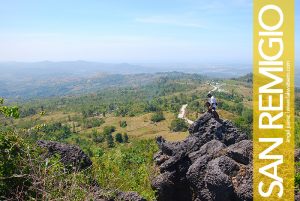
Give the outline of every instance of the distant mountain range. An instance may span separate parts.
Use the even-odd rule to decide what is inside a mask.
[[[79,61],[53,62],[46,61],[41,62],[30,63],[18,62],[10,62],[0,63],[0,67],[1,71],[0,79],[2,79],[6,76],[11,76],[15,77],[18,76],[22,77],[45,76],[47,77],[52,76],[63,76],[67,75],[84,76],[88,76],[95,73],[124,74],[154,73],[159,72],[166,72],[175,71],[189,73],[197,73],[211,76],[224,78],[225,77],[234,77],[243,75],[251,72],[252,66],[250,65],[210,65],[212,66],[197,64],[136,64],[120,63],[116,64],[95,62]]]
[[[145,82],[157,78],[159,74],[154,74],[160,72],[173,72],[192,73],[199,74],[214,78],[232,78],[241,76],[249,73],[253,70],[251,65],[216,65],[186,64],[134,64],[122,63],[116,64],[95,62],[79,61],[53,62],[46,61],[41,62],[30,63],[20,62],[4,62],[0,63],[0,97],[5,97],[13,100],[21,97],[25,99],[35,97],[45,97],[56,96],[87,91],[89,92],[111,86],[133,84]],[[300,80],[299,74],[297,74],[295,80]],[[297,82],[298,87],[300,82]]]

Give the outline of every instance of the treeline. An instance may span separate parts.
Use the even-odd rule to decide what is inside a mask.
[[[157,81],[143,86],[111,88],[94,94],[68,97],[56,98],[42,100],[26,103],[20,108],[21,112],[21,117],[31,116],[37,114],[42,111],[50,112],[60,110],[58,111],[73,112],[80,112],[85,118],[109,114],[113,114],[116,116],[134,116],[143,113],[161,111],[168,111],[176,113],[180,107],[180,105],[190,100],[190,98],[184,96],[183,94],[175,95],[173,94],[192,90],[204,80],[204,77],[197,75],[190,75],[186,77],[176,73],[171,76],[161,77]]]

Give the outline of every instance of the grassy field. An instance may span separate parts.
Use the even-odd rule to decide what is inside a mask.
[[[72,128],[73,122],[76,126],[76,131],[81,138],[87,138],[87,134],[92,132],[95,128],[98,132],[102,132],[105,126],[112,126],[116,127],[116,131],[112,134],[114,135],[117,133],[127,133],[130,138],[141,139],[153,139],[158,136],[162,136],[166,139],[170,141],[179,141],[184,139],[188,136],[188,132],[174,132],[170,131],[169,127],[173,119],[175,119],[175,115],[168,112],[164,112],[165,120],[155,123],[151,121],[151,117],[152,113],[149,113],[137,116],[131,117],[116,117],[112,115],[109,115],[105,117],[93,117],[95,118],[104,119],[105,123],[100,126],[86,129],[81,126],[78,126],[80,122],[72,121],[75,116],[82,116],[78,113],[72,113],[54,112],[49,114],[45,114],[44,116],[36,115],[16,120],[16,124],[23,122],[29,121],[33,122],[37,121],[48,124],[55,122],[60,122],[68,125]],[[127,125],[124,129],[120,125],[120,121],[127,121]],[[71,120],[70,122],[69,117]]]
[[[104,118],[101,114],[92,118],[104,119],[105,123],[100,126],[91,128],[84,128],[80,121],[83,117],[81,113],[75,112],[68,112],[56,110],[52,112],[46,112],[46,114],[42,116],[38,114],[22,118],[15,122],[16,125],[28,122],[36,122],[48,124],[56,122],[60,122],[65,125],[67,125],[71,128],[75,126],[75,129],[77,136],[83,139],[88,139],[90,134],[93,130],[97,130],[98,132],[102,132],[105,126],[114,126],[117,130],[112,134],[121,133],[127,133],[130,138],[141,139],[153,139],[158,136],[162,136],[169,141],[179,141],[184,139],[188,136],[188,132],[171,132],[169,128],[172,120],[176,118],[177,114],[164,111],[165,120],[155,123],[151,122],[151,117],[152,113],[140,114],[136,116],[127,116],[123,117],[112,114],[107,114]],[[252,99],[251,101],[252,88],[243,82],[234,80],[229,80],[225,81],[217,81],[222,84],[221,89],[228,94],[232,93],[244,97],[242,102],[245,107],[250,108],[252,107]],[[206,82],[203,82],[193,89],[184,92],[183,95],[187,97],[193,96],[193,94],[200,95],[200,99],[196,99],[200,105],[204,104],[206,98],[205,94],[214,88]],[[205,109],[195,109],[191,110],[187,110],[187,117],[192,120],[196,120],[199,116],[205,112]],[[218,111],[221,118],[232,120],[237,117],[233,112],[219,108]],[[237,103],[222,99],[216,95],[217,100],[225,102],[229,105],[233,105]],[[179,96],[183,93],[176,92],[171,95],[164,96],[169,99],[172,96]],[[120,121],[127,121],[127,127],[123,128],[120,125]],[[86,121],[90,121],[88,117]],[[190,105],[190,102],[186,103]]]

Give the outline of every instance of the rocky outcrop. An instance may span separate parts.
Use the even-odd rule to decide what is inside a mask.
[[[157,199],[161,201],[245,201],[252,200],[252,142],[248,140],[246,134],[240,132],[230,121],[216,120],[210,113],[206,113],[189,127],[190,136],[182,142],[175,142],[173,143],[165,141],[162,137],[157,138],[157,142],[161,150],[153,157],[161,173],[153,179],[152,184],[157,193]]]
[[[90,159],[78,146],[66,144],[61,143],[53,141],[47,141],[41,140],[37,142],[37,145],[43,148],[47,149],[46,157],[50,157],[54,155],[55,154],[59,154],[61,158],[61,161],[67,169],[77,171],[85,169],[92,165],[92,161]]]

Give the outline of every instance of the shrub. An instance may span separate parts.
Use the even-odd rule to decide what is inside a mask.
[[[161,111],[154,113],[151,117],[151,121],[154,122],[159,122],[163,120],[165,120],[165,118],[162,111]]]
[[[114,141],[114,140],[111,133],[109,133],[106,137],[107,146],[110,148],[114,147],[115,146]]]
[[[60,157],[56,155],[47,159],[43,159],[40,149],[34,145],[25,143],[24,139],[17,134],[11,132],[3,133],[0,131],[0,190],[1,200],[45,200],[46,198],[50,200],[59,200],[63,198],[66,200],[84,200],[88,195],[92,193],[90,189],[91,174],[87,171],[81,172],[76,172],[73,174],[66,173],[64,167],[60,162]],[[91,194],[89,197],[92,198]]]
[[[106,122],[102,119],[94,118],[88,118],[90,119],[85,119],[83,120],[83,124],[85,128],[89,128],[98,127],[105,123]]]
[[[27,171],[22,173],[23,167],[25,170],[27,165],[24,159],[26,155],[23,150],[25,150],[26,145],[25,145],[23,140],[17,136],[14,132],[10,131],[4,132],[0,130],[0,178],[1,176],[0,183],[0,194],[5,196],[9,196],[13,190],[24,184],[29,185],[27,180],[28,179],[21,175],[29,173]]]
[[[70,128],[66,125],[61,124],[60,122],[57,122],[55,123],[43,126],[39,129],[40,131],[44,133],[43,139],[49,140],[60,141],[64,140],[71,136],[72,133]]]
[[[129,138],[126,132],[125,134],[124,132],[123,136],[124,142],[127,143],[129,142]]]
[[[15,106],[10,107],[6,106],[3,106],[4,100],[3,98],[0,98],[0,114],[2,114],[7,117],[19,118],[18,117],[20,116],[19,112],[19,108]]]
[[[115,132],[116,129],[115,126],[105,126],[103,130],[103,135],[106,136],[114,132]]]
[[[121,120],[123,121],[120,121],[120,127],[124,128],[127,127],[127,122],[125,120]]]
[[[187,131],[188,127],[188,124],[184,121],[186,120],[182,119],[177,118],[173,120],[172,120],[170,128],[171,131],[176,132],[183,132]]]
[[[123,138],[121,133],[117,133],[115,136],[115,141],[121,143],[123,143]]]
[[[99,158],[95,158],[95,162],[93,160],[94,174],[97,178],[97,182],[104,188],[113,189],[118,189],[124,191],[136,191],[148,200],[155,200],[155,193],[151,187],[150,175],[154,174],[153,157],[154,153],[156,153],[158,149],[155,140],[141,140],[137,141],[133,141],[130,146],[118,146],[113,149],[105,150],[105,153]]]
[[[105,138],[103,134],[97,133],[99,132],[95,129],[93,129],[92,133],[92,137],[93,141],[97,143],[101,143],[104,142]]]

